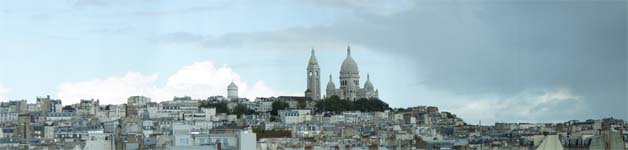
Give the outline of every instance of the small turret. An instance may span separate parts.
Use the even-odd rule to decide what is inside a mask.
[[[236,99],[240,98],[238,96],[238,87],[233,81],[228,85],[227,90],[227,98],[230,99]]]

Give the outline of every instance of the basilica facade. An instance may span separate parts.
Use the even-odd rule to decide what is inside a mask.
[[[370,80],[370,75],[367,74],[367,79],[363,87],[360,87],[360,79],[359,70],[356,62],[351,56],[351,49],[349,45],[347,48],[347,55],[340,68],[339,80],[340,86],[339,88],[336,88],[335,84],[332,79],[332,74],[329,75],[329,81],[327,85],[324,97],[328,97],[334,95],[338,96],[342,99],[352,100],[356,100],[362,98],[378,98],[379,92],[375,88]],[[320,68],[314,50],[312,51],[309,62],[307,68],[307,88],[305,92],[305,97],[310,98],[314,100],[321,100],[320,73]]]

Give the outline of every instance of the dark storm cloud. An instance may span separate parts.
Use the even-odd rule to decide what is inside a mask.
[[[334,27],[325,29],[331,34],[383,50],[412,57],[415,61],[418,72],[425,77],[422,81],[414,81],[430,87],[462,94],[487,93],[512,94],[526,89],[567,87],[573,89],[574,93],[583,97],[590,108],[590,112],[581,112],[593,117],[610,116],[628,118],[627,79],[626,14],[626,1],[488,1],[476,2],[460,1],[436,2],[430,1],[416,4],[414,9],[391,16],[359,16],[352,20],[345,20]]]
[[[417,1],[411,8],[401,12],[385,15],[375,13],[355,12],[353,16],[340,19],[337,23],[328,26],[280,31],[274,33],[246,33],[230,34],[204,42],[208,46],[226,42],[240,44],[247,41],[260,43],[269,42],[287,44],[286,40],[275,40],[278,36],[290,39],[326,41],[349,41],[353,44],[360,44],[379,50],[413,59],[417,75],[422,76],[411,82],[410,86],[424,86],[428,88],[452,93],[459,96],[492,94],[502,97],[512,97],[528,90],[559,89],[569,89],[583,101],[584,108],[568,114],[549,115],[545,113],[537,113],[529,119],[543,116],[542,120],[561,119],[584,119],[581,117],[619,117],[628,119],[627,72],[626,1],[541,1],[511,0],[509,1]],[[529,111],[550,110],[555,113],[575,107],[569,100],[562,103],[552,103],[524,110]],[[527,98],[506,98],[507,103],[519,103]],[[509,120],[508,116],[497,116],[502,120]],[[352,10],[365,10],[357,9],[346,8]]]
[[[325,26],[247,33],[229,33],[222,36],[207,38],[203,35],[173,34],[167,40],[180,42],[185,41],[199,42],[206,47],[224,47],[248,45],[259,48],[271,47],[292,50],[311,45],[310,41],[319,41],[316,45],[327,43],[343,43],[348,41],[352,44],[366,46],[372,49],[412,59],[417,78],[410,80],[405,88],[422,87],[437,91],[444,91],[465,100],[474,102],[478,95],[491,95],[498,100],[478,99],[475,104],[483,107],[473,108],[469,111],[484,111],[475,109],[494,109],[489,112],[498,120],[562,120],[607,117],[617,117],[628,119],[627,60],[627,14],[626,1],[544,1],[508,0],[506,1],[415,1],[414,5],[399,10],[383,9],[370,9],[358,3],[337,3],[325,3],[320,6],[350,10],[351,15],[340,17],[336,23]],[[555,90],[568,92],[558,92],[576,98],[558,98],[554,101],[542,101],[543,92],[530,94],[528,91],[548,91],[549,95]],[[501,105],[494,108],[483,108],[494,105]],[[522,105],[530,105],[529,107],[515,108]]]

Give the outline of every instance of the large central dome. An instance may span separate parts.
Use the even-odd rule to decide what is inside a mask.
[[[359,72],[358,67],[356,63],[352,58],[351,56],[350,47],[348,47],[347,50],[347,56],[345,60],[343,62],[341,66],[340,72],[341,74],[345,73],[358,74]]]

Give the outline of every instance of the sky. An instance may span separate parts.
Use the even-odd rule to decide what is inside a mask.
[[[104,104],[124,103],[129,96],[140,95],[151,97],[155,101],[171,100],[175,96],[189,96],[200,99],[215,95],[226,95],[226,87],[231,81],[239,85],[241,96],[249,98],[288,95],[302,96],[306,85],[306,69],[311,49],[315,49],[321,69],[321,87],[325,88],[330,74],[337,85],[340,66],[346,55],[347,46],[351,46],[352,56],[358,64],[363,84],[369,74],[382,99],[393,107],[406,107],[422,105],[437,106],[443,111],[453,112],[470,124],[481,122],[555,122],[613,117],[628,120],[627,0],[400,0],[396,1],[356,0],[341,1],[331,0],[278,1],[204,0],[177,1],[157,0],[0,0],[0,101],[24,99],[32,101],[37,97],[49,95],[62,100],[65,105],[75,103],[82,99],[98,99]]]

